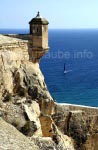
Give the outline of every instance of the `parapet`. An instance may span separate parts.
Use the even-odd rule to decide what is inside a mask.
[[[2,35],[0,35],[0,60],[3,60],[3,62],[7,62],[8,65],[8,61],[10,65],[11,62],[16,62],[14,63],[18,62],[17,63],[16,65],[20,64],[22,61],[27,61],[29,60],[28,45],[28,41],[15,38],[9,37]],[[18,63],[19,61],[20,63]]]

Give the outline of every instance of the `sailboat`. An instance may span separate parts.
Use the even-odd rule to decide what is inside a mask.
[[[64,62],[64,75],[66,72],[66,67]]]
[[[72,70],[66,70],[66,66],[64,62],[64,74],[69,73],[67,72],[72,72]]]

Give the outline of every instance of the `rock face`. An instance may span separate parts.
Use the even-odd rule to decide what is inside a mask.
[[[74,150],[72,139],[67,136],[62,137],[65,139],[61,139],[57,145],[51,138],[47,137],[43,138],[45,137],[40,137],[34,138],[34,137],[30,140],[32,141],[37,145],[38,145],[41,150]]]
[[[0,117],[0,150],[9,150],[7,149],[14,150],[21,150],[25,149],[32,150],[32,149],[34,150],[38,150],[39,148],[35,145],[33,141],[32,142],[28,139],[22,134],[17,130],[16,129],[16,128],[11,125],[7,123],[2,119]]]
[[[52,98],[47,89],[47,87],[45,83],[44,78],[40,70],[39,65],[38,63],[34,63],[30,62],[30,59],[28,46],[28,42],[23,40],[18,39],[4,36],[0,34],[0,114],[3,119],[7,122],[12,125],[23,134],[28,138],[33,136],[34,137],[50,137],[50,143],[52,143],[52,148],[55,149],[64,149],[63,142],[66,141],[66,137],[64,140],[64,138],[60,139],[62,135],[61,131],[60,134],[51,116],[53,113],[54,102]],[[74,149],[73,144],[73,143],[70,138],[67,137],[67,141],[69,145],[65,146],[65,147],[69,147],[71,150]],[[39,149],[42,149],[42,147],[39,146]],[[35,141],[35,145],[36,143],[38,138]],[[71,147],[70,143],[72,144]],[[42,142],[45,143],[45,141]]]
[[[48,110],[51,103],[53,103],[52,97],[50,95],[48,91],[42,74],[39,68],[39,64],[38,63],[34,64],[33,63],[29,61],[29,57],[27,43],[26,41],[21,40],[0,35],[1,42],[0,61],[0,69],[1,67],[0,74],[0,101],[3,112],[3,118],[8,122],[14,125],[19,130],[25,134],[29,136],[33,135],[34,133],[36,136],[36,133],[42,135],[40,122],[39,118],[40,114],[40,108],[42,108],[41,111],[45,111],[44,104],[43,100],[47,101]]]
[[[90,108],[86,108],[67,105],[62,105],[54,103],[53,99],[49,93],[42,74],[39,67],[39,63],[34,63],[30,62],[31,58],[30,54],[30,50],[28,46],[28,41],[22,40],[15,38],[0,35],[0,118],[0,149],[4,150],[7,149],[15,150],[15,149],[19,150],[23,149],[44,150],[93,150],[91,149],[97,150],[98,144],[97,142],[98,138],[98,109]],[[25,39],[29,36],[24,36]],[[23,38],[23,36],[19,38]]]
[[[55,113],[52,116],[53,119],[56,125],[60,131],[64,134],[68,135],[70,138],[71,136],[74,141],[74,146],[76,150],[93,150],[91,149],[97,150],[98,142],[97,144],[98,138],[98,109],[94,108],[79,106],[67,105],[69,104],[62,105],[55,103],[54,110]]]

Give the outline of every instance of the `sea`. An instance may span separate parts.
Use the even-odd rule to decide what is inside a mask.
[[[60,103],[67,103],[81,105],[89,106],[98,107],[98,29],[50,29],[49,32],[49,51],[41,58],[40,63],[40,67],[44,75],[47,86],[54,100]],[[30,30],[26,29],[0,29],[0,33],[3,34],[28,34]]]

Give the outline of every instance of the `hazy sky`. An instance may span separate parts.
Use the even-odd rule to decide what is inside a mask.
[[[98,0],[0,0],[0,28],[28,28],[28,22],[34,17],[35,17],[38,10],[40,11],[42,16],[47,18],[50,23],[49,26],[49,28],[98,28]]]

